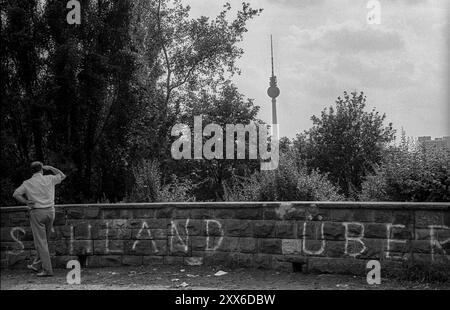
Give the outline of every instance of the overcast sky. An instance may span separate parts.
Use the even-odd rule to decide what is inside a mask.
[[[267,122],[271,121],[270,99],[266,94],[270,73],[270,34],[274,35],[275,69],[281,94],[278,100],[278,115],[281,136],[293,137],[298,133],[312,126],[311,115],[319,115],[322,109],[332,104],[343,91],[362,91],[366,94],[369,107],[376,107],[378,111],[383,112],[398,130],[404,128],[408,136],[430,135],[437,138],[450,134],[449,50],[450,44],[450,0],[381,0],[381,25],[368,25],[366,19],[368,11],[367,0],[250,0],[252,7],[265,9],[261,15],[250,22],[242,46],[245,53],[238,63],[243,73],[233,79],[242,93],[249,98],[254,98],[257,105],[261,106],[260,118]],[[220,11],[226,0],[183,0],[191,6],[191,17],[197,17],[201,15],[214,16]],[[234,8],[240,8],[240,0],[228,0]]]

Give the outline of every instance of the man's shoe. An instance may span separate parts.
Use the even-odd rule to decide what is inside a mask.
[[[42,271],[42,272],[35,274],[39,277],[51,277],[54,275],[45,271]]]
[[[27,268],[37,273],[39,272],[39,269],[33,264],[29,264],[31,265],[27,265]]]

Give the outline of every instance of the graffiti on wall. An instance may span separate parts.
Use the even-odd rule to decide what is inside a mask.
[[[182,220],[171,220],[166,229],[165,238],[162,243],[158,243],[158,238],[151,233],[154,228],[147,221],[143,220],[135,236],[132,240],[131,250],[136,251],[140,243],[145,240],[150,242],[145,244],[150,246],[153,253],[157,255],[165,250],[161,248],[161,244],[167,245],[168,252],[180,252],[188,253],[190,245],[190,227],[191,219]],[[316,222],[306,221],[298,225],[298,230],[301,231],[301,238],[281,239],[281,254],[293,255],[319,256],[324,254],[331,241],[326,238],[326,222]],[[357,258],[363,254],[371,245],[366,238],[366,223],[354,222],[340,222],[344,230],[342,246],[343,255],[348,257]],[[441,237],[449,234],[450,227],[443,225],[428,225],[426,238],[422,236],[422,240],[426,240],[433,261],[436,255],[446,255],[449,260],[448,247],[450,243],[450,238]],[[399,224],[385,223],[384,237],[382,238],[383,246],[383,256],[387,259],[408,259],[405,255],[396,256],[395,245],[406,245],[409,239],[405,238],[395,237],[396,233],[406,229],[405,225]],[[220,220],[214,219],[203,219],[202,222],[205,240],[203,250],[208,251],[220,250],[225,236],[224,224]],[[22,227],[12,227],[10,231],[10,236],[15,245],[11,250],[7,251],[7,255],[18,255],[24,252],[25,247],[22,239],[27,231]],[[111,241],[109,237],[110,227],[109,221],[105,219],[105,237],[97,241],[103,243],[105,254],[120,254],[124,252],[122,248],[115,249],[111,247]],[[76,239],[74,235],[74,226],[69,224],[68,249],[69,255],[77,254],[74,246]],[[90,254],[93,248],[92,225],[87,224],[86,253]],[[308,237],[308,229],[310,225],[315,225],[319,223],[320,227],[316,236],[312,239]]]

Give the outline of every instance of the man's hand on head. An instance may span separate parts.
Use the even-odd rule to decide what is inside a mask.
[[[60,170],[52,166],[48,165],[44,165],[42,168],[44,169],[42,170],[48,170],[52,172],[53,174],[57,174],[61,175],[61,180],[64,180],[66,177],[66,175]]]

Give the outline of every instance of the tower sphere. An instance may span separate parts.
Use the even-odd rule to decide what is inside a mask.
[[[280,94],[280,89],[276,86],[270,86],[267,91],[267,93],[269,97],[274,98],[278,97]]]

